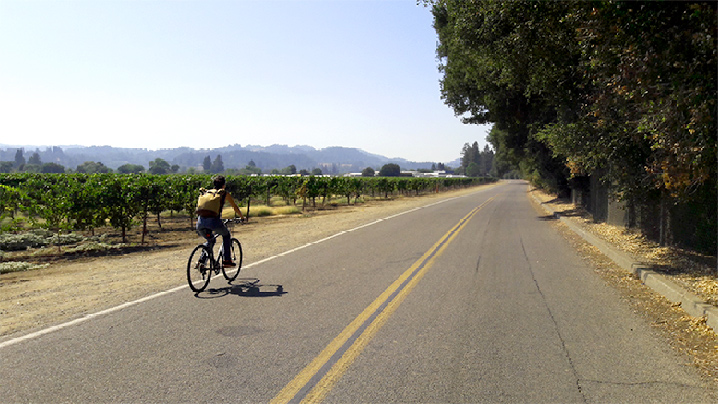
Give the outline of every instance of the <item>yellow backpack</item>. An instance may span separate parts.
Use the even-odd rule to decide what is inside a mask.
[[[221,206],[222,190],[217,190],[213,189],[207,190],[203,188],[200,188],[200,193],[197,204],[196,214],[201,217],[215,217],[219,216]]]

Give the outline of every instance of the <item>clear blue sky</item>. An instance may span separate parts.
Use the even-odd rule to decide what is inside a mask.
[[[488,126],[464,125],[440,99],[439,78],[435,50],[437,41],[430,10],[411,0],[352,0],[162,1],[58,0],[50,1],[0,0],[0,143],[15,145],[105,145],[154,149],[187,146],[195,148],[221,147],[232,144],[268,146],[272,144],[357,147],[372,153],[418,161],[447,162],[458,158],[463,144],[478,141],[483,148]]]

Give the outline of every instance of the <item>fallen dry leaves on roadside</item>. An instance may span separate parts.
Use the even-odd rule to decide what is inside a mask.
[[[573,204],[560,200],[544,192],[535,189],[531,191],[545,205],[549,206],[586,230],[634,257],[634,259],[652,266],[658,271],[667,275],[686,289],[708,303],[718,307],[718,279],[716,275],[716,257],[707,256],[691,251],[675,247],[662,247],[655,242],[647,239],[636,229],[602,223],[595,223],[589,213]]]
[[[678,352],[690,358],[691,364],[707,378],[718,384],[718,334],[706,325],[706,319],[689,316],[678,304],[674,303],[642,284],[642,282],[621,268],[561,222],[556,221],[555,226],[568,242],[572,244],[580,255],[593,266],[605,282],[618,290],[636,314],[642,317]],[[707,302],[716,304],[718,292],[718,284],[710,266],[703,262],[712,258],[695,254],[681,249],[663,248],[646,240],[636,231],[615,226],[594,223],[589,215],[570,204],[558,201],[552,196],[533,190],[534,195],[545,204],[549,204],[556,211],[570,213],[566,215],[593,234],[631,254],[639,260],[664,268],[664,273]]]

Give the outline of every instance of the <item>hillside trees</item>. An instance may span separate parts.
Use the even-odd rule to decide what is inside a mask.
[[[242,175],[259,175],[262,173],[262,169],[256,166],[256,163],[252,160],[250,160],[246,166],[242,169],[238,170],[238,173]],[[286,168],[288,169],[282,170],[282,172],[284,172],[291,171],[291,167]],[[296,173],[296,168],[294,168],[294,169]]]

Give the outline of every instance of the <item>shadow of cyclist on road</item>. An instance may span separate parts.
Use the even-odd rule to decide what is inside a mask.
[[[195,293],[195,297],[203,299],[210,299],[232,295],[246,297],[266,297],[281,296],[287,293],[284,290],[282,285],[270,284],[261,284],[259,278],[238,278],[231,285],[221,288],[209,288],[203,292]]]

